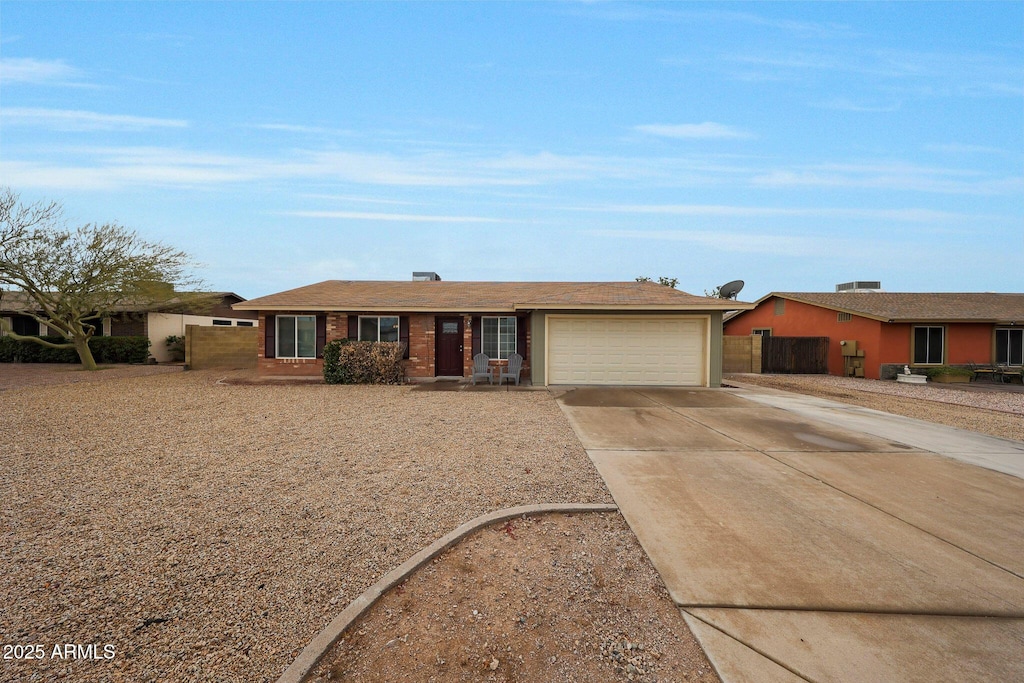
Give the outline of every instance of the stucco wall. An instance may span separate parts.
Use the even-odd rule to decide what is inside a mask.
[[[171,336],[185,336],[187,326],[193,325],[204,326],[213,326],[214,316],[204,316],[170,313],[149,313],[148,318],[148,335],[151,341],[150,354],[159,362],[169,362],[171,358],[166,346],[166,337]],[[256,320],[240,318],[228,318],[217,316],[216,320],[228,320],[235,326],[239,321],[256,323]],[[233,329],[228,326],[215,326],[224,329]]]
[[[783,314],[776,314],[776,297],[772,297],[761,303],[756,309],[740,314],[725,324],[725,335],[748,335],[756,328],[770,328],[774,336],[826,336],[830,338],[828,367],[831,375],[843,375],[844,368],[840,340],[857,340],[859,350],[864,350],[865,377],[879,380],[885,373],[883,367],[913,365],[912,330],[917,325],[909,323],[887,323],[854,315],[849,322],[838,322],[837,311],[786,299]],[[922,323],[945,327],[944,363],[949,364],[990,363],[994,353],[994,325],[980,323]]]

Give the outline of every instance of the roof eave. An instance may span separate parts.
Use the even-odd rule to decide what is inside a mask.
[[[672,304],[581,304],[577,303],[541,304],[536,303],[495,306],[466,306],[436,307],[379,305],[375,306],[361,306],[289,305],[253,304],[246,302],[233,305],[231,309],[243,311],[345,312],[458,313],[489,313],[504,312],[511,313],[534,310],[575,310],[687,312],[749,310],[753,308],[753,304],[735,303],[729,305],[701,304],[688,305]]]

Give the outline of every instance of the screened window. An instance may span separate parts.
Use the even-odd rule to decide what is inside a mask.
[[[515,317],[482,317],[482,323],[481,336],[482,352],[492,359],[507,360],[511,354],[516,352],[516,344],[517,322]]]
[[[996,329],[996,363],[1000,365],[1015,366],[1024,365],[1024,329]]]
[[[399,341],[399,318],[395,316],[383,316],[379,317],[359,316],[359,341],[366,341],[395,342]]]
[[[276,358],[316,358],[316,316],[283,316],[276,316]]]
[[[913,364],[931,364],[938,365],[943,363],[944,351],[944,327],[915,327],[913,333],[914,337]]]

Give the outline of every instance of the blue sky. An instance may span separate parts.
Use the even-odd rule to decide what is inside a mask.
[[[639,275],[677,277],[680,288],[698,294],[737,277],[748,283],[740,298],[750,301],[771,291],[831,291],[838,282],[878,279],[890,291],[1024,291],[1024,3],[639,3],[29,2],[5,0],[0,6],[0,181],[29,199],[59,199],[74,223],[115,221],[194,254],[209,288],[254,297],[326,279],[408,279],[414,270],[435,270],[448,280],[631,280]]]

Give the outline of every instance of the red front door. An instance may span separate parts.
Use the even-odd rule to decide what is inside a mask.
[[[436,359],[435,376],[463,376],[464,372],[463,363],[463,321],[461,317],[437,317],[435,321]]]

